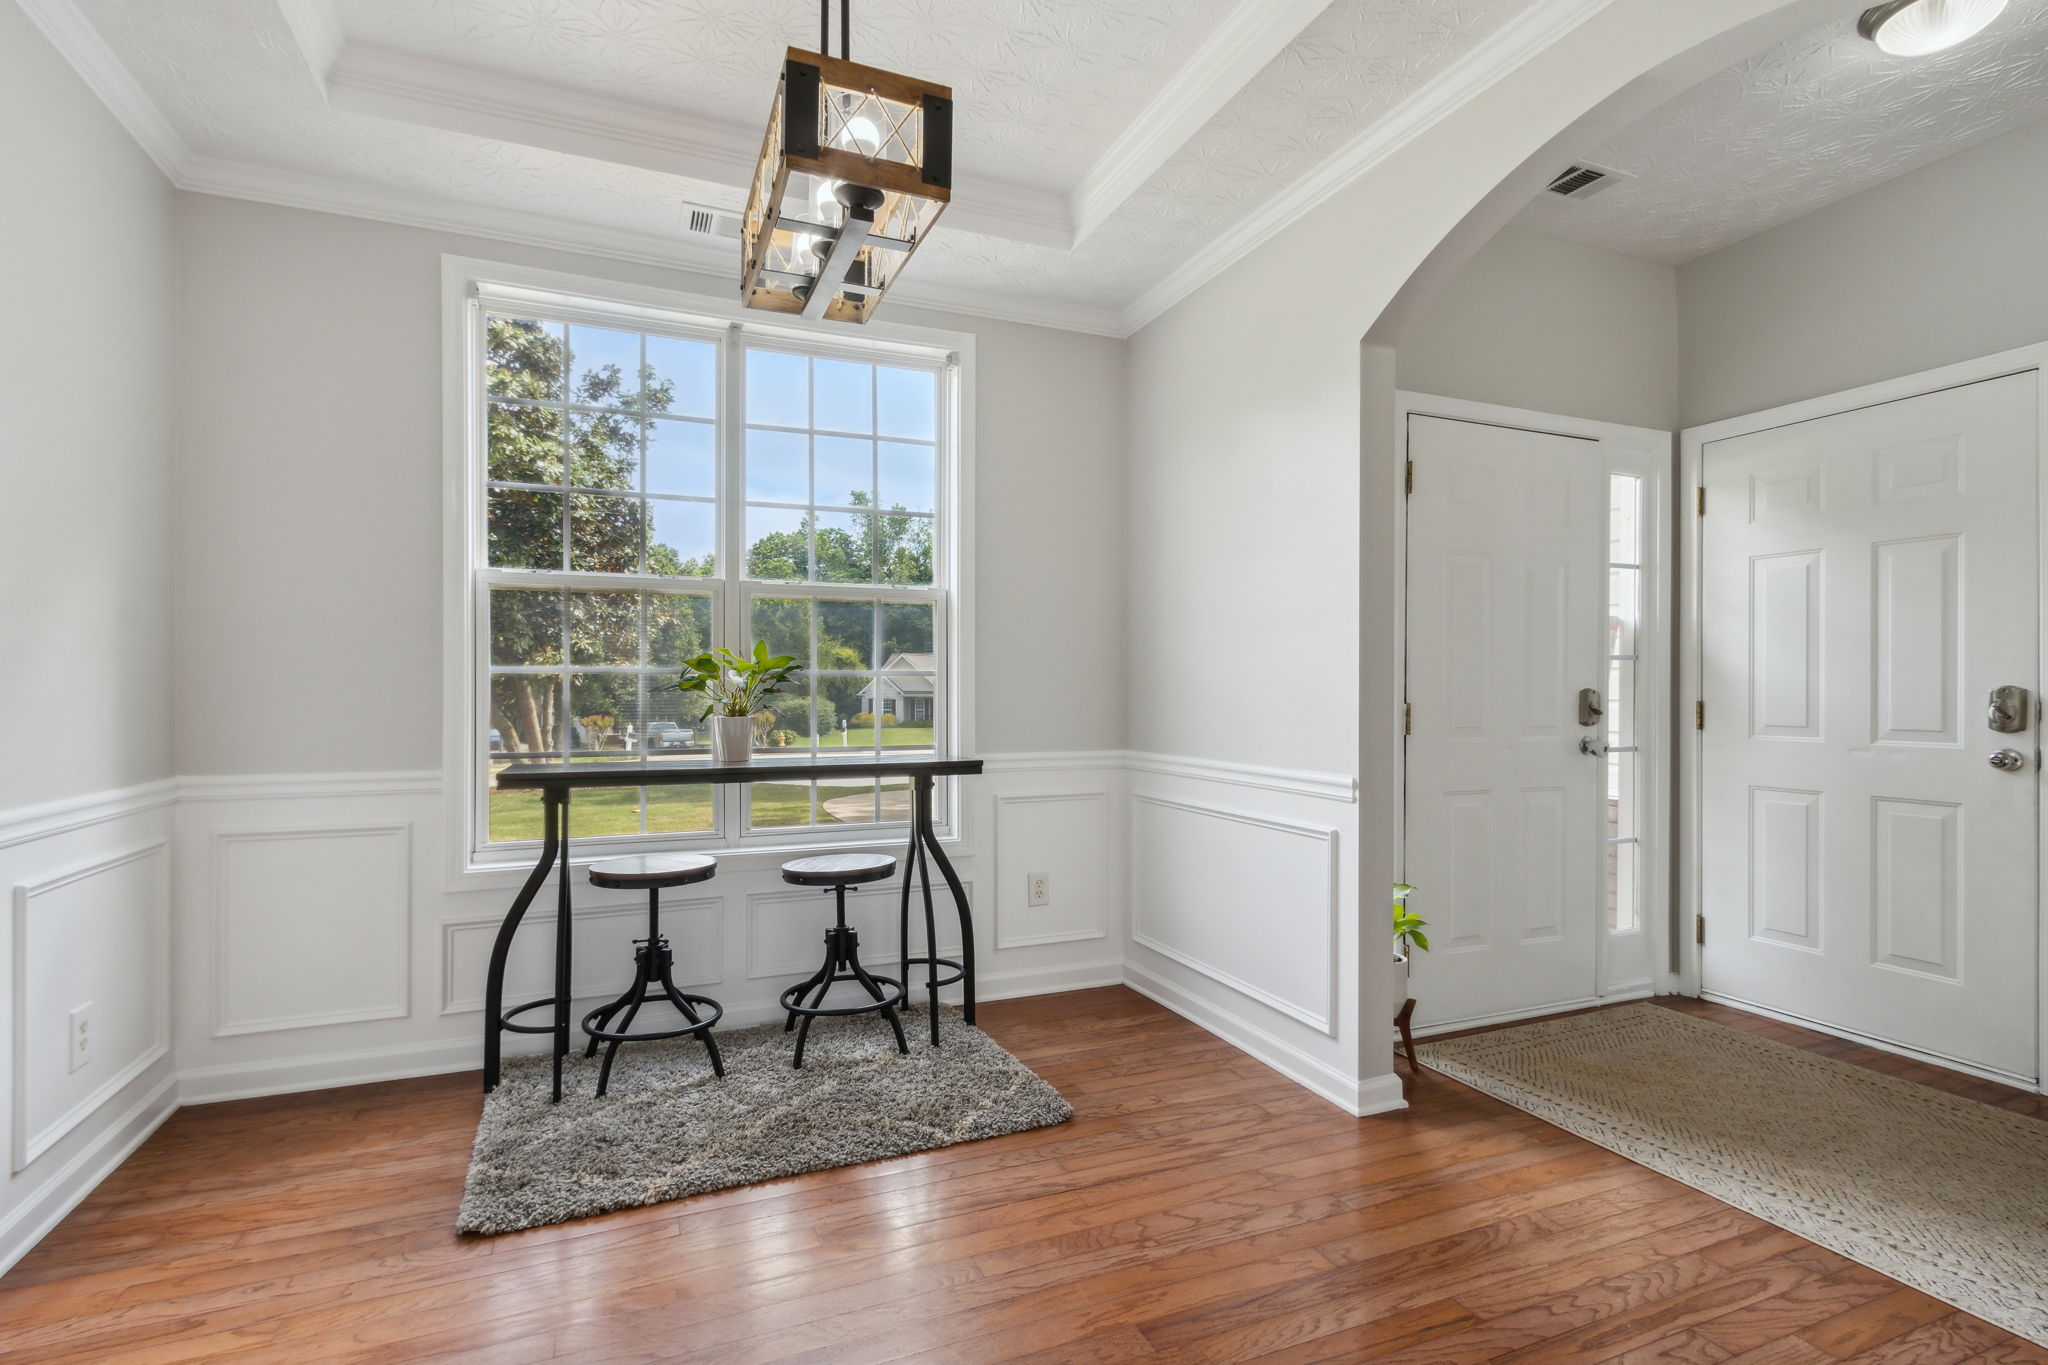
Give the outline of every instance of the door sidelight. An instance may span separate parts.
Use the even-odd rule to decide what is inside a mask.
[[[1605,713],[1601,694],[1597,688],[1582,688],[1578,694],[1578,723],[1583,727],[1591,727],[1597,725]]]
[[[1987,726],[1994,732],[2011,734],[2025,732],[2029,724],[2030,697],[2028,689],[2015,685],[2006,685],[1992,689],[1988,696]]]

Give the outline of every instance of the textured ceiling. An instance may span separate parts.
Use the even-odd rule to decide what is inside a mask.
[[[1537,0],[1334,0],[1074,249],[1032,246],[943,225],[920,255],[910,280],[1110,312],[1124,308],[1265,201],[1305,175],[1507,24],[1539,7]],[[208,159],[673,239],[690,203],[737,210],[744,192],[736,186],[523,145],[515,128],[489,137],[333,108],[274,0],[70,0],[196,156]],[[1225,16],[1273,0],[865,0],[855,7],[854,55],[955,86],[961,107],[959,169],[964,195],[971,176],[1070,188]],[[781,46],[815,42],[816,9],[791,0],[340,0],[332,10],[349,42],[597,92],[688,124],[688,112],[753,126],[765,108]]]
[[[1236,2],[1225,0],[862,0],[852,7],[852,54],[857,61],[952,84],[960,113],[954,146],[962,164],[1002,168],[1002,179],[1066,190],[1160,92]],[[645,103],[708,121],[756,124],[766,116],[774,79],[786,47],[817,48],[818,8],[807,0],[393,0],[337,0],[336,12],[349,39]],[[838,56],[839,23],[834,13],[832,43]]]
[[[1852,19],[1814,30],[1730,68],[1671,101],[1619,136],[1577,155],[1634,176],[1581,201],[1542,195],[1519,215],[1515,225],[1601,248],[1677,265],[2048,114],[2048,0],[2019,0],[1984,34],[1948,52],[1920,58],[1892,58],[1855,33]]]

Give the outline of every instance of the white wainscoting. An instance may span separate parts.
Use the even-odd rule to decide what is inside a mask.
[[[475,1068],[480,1064],[483,969],[517,876],[500,872],[451,879],[439,773],[405,772],[191,778],[0,817],[0,872],[16,890],[16,927],[0,979],[9,983],[7,1125],[29,1155],[0,1201],[0,1267],[31,1245],[181,1102],[198,1102]],[[950,848],[972,904],[982,1000],[1127,983],[1356,1114],[1400,1107],[1398,1080],[1360,1065],[1384,1054],[1383,1039],[1357,1037],[1356,788],[1350,777],[1145,754],[1090,752],[990,756],[984,776],[964,783],[959,838]],[[782,883],[773,858],[756,852],[727,861],[718,877],[664,903],[663,928],[676,946],[678,981],[722,1001],[734,1026],[775,1018],[779,989],[813,970],[832,910],[823,896]],[[55,1007],[22,990],[47,954],[41,920],[71,913],[106,918],[120,951],[69,959],[54,975],[98,974],[51,989],[102,1005],[154,972],[156,1031],[124,1029],[113,1051],[53,1085],[16,1058],[48,1044]],[[580,1009],[600,1003],[631,980],[631,941],[644,932],[645,899],[591,889],[577,872],[574,985]],[[545,996],[551,977],[554,887],[544,887],[512,947],[508,1000]],[[898,882],[866,888],[850,904],[870,966],[894,974]],[[942,955],[957,955],[960,936],[942,882],[935,893]],[[1030,904],[1031,875],[1047,878],[1046,904]],[[921,942],[922,904],[913,896],[913,937]]]
[[[1339,867],[1337,830],[1142,793],[1133,797],[1133,940],[1262,1004],[1335,1038]]]
[[[0,989],[7,996],[0,1014],[0,1053],[8,1072],[0,1094],[10,1154],[0,1186],[0,1271],[11,1265],[173,1111],[175,1078],[170,1059],[170,811],[176,784],[166,781],[0,813],[0,879],[10,890],[8,932],[0,936]],[[84,1050],[78,1050],[72,1016],[84,1008]]]
[[[1358,835],[1356,783],[1347,776],[1133,753],[1129,758],[1129,935],[1126,982],[1355,1114],[1403,1106],[1383,1029],[1359,1036],[1359,917],[1353,852]]]
[[[411,864],[409,823],[216,830],[210,840],[215,1037],[403,1017],[410,1012],[410,934]]]
[[[210,777],[185,783],[178,809],[177,941],[205,947],[179,956],[175,1044],[183,1101],[197,1102],[480,1066],[484,968],[519,874],[503,871],[452,877],[438,773]],[[949,847],[973,907],[982,1000],[1121,982],[1125,927],[1121,755],[1088,753],[991,756],[984,776],[962,783],[961,840]],[[779,1017],[779,990],[815,970],[832,913],[829,899],[780,880],[777,858],[752,852],[722,861],[718,877],[663,900],[663,929],[674,945],[678,984],[721,1001],[734,1028]],[[632,980],[632,940],[645,935],[645,897],[592,888],[576,873],[572,980],[580,1011],[604,1002]],[[508,1003],[544,997],[551,991],[555,887],[547,884],[515,938],[508,970]],[[896,974],[898,880],[866,887],[848,899],[868,967]],[[941,955],[958,956],[960,937],[950,898],[934,874]],[[1048,872],[1054,893],[1048,906],[1025,907],[1023,872]],[[995,863],[1017,868],[1015,905],[997,909],[993,883]],[[922,944],[922,903],[912,895],[913,942]],[[507,1050],[541,1049],[545,1039],[513,1037]]]
[[[997,949],[1009,949],[1106,938],[1109,933],[1100,896],[1108,864],[1109,798],[1104,792],[1001,793],[994,798],[994,825],[991,836]],[[1031,905],[1031,879],[1043,876],[1049,889],[1043,905]]]

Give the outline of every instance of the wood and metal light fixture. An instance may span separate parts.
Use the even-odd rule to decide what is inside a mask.
[[[950,88],[848,61],[847,0],[841,0],[841,56],[829,57],[830,0],[821,0],[821,52],[788,49],[742,226],[742,299],[747,307],[853,323],[866,323],[951,199],[953,107]]]

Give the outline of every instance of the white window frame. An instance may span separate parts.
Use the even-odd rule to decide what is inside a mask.
[[[546,586],[709,591],[715,640],[745,633],[754,597],[935,602],[934,648],[945,685],[934,700],[934,745],[943,752],[973,753],[973,631],[972,520],[973,335],[876,321],[850,335],[846,325],[761,315],[721,298],[455,256],[442,257],[444,441],[444,614],[443,799],[451,889],[515,884],[531,866],[538,841],[487,842],[487,797],[478,775],[489,684],[486,594],[496,572],[481,565],[486,542],[481,374],[484,300],[496,311],[530,308],[549,316],[702,339],[717,335],[730,348],[785,342],[809,355],[929,366],[939,375],[939,444],[935,487],[934,582],[930,587],[758,581],[725,574],[701,581],[548,573]],[[659,848],[712,851],[765,865],[788,851],[897,845],[906,837],[903,821],[846,827],[746,829],[749,784],[718,787],[718,815],[713,832],[586,837],[573,844],[577,860]],[[717,561],[723,570],[744,560],[744,366],[726,362],[720,401]],[[943,781],[936,818],[941,838],[957,843],[964,833],[957,788]]]

